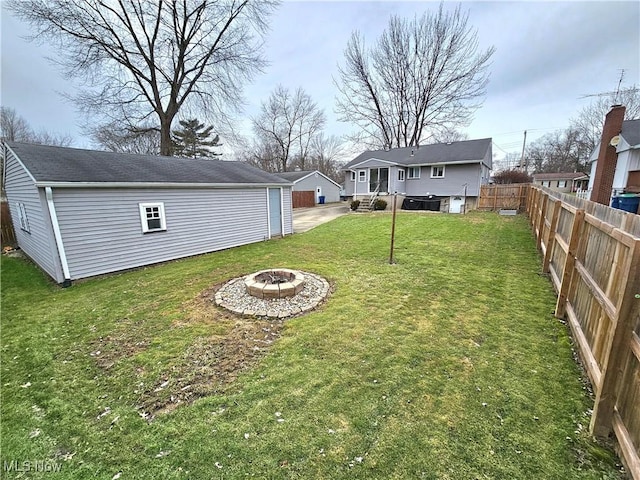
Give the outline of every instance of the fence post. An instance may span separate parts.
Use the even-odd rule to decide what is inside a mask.
[[[578,244],[581,231],[584,221],[585,211],[579,208],[575,213],[571,232],[568,244],[568,250],[566,254],[561,282],[558,295],[555,312],[555,316],[560,318],[564,317],[566,310],[567,295],[573,276],[575,264],[576,250]]]
[[[615,318],[611,319],[614,330],[607,340],[601,372],[601,380],[596,392],[596,397],[590,427],[591,434],[597,437],[608,437],[612,431],[612,423],[614,411],[617,401],[617,388],[622,366],[630,349],[630,345],[635,320],[631,314],[634,302],[639,301],[634,297],[640,287],[640,240],[635,240],[629,250],[624,266],[621,282],[623,290],[617,305]]]
[[[534,223],[535,209],[534,204],[535,206],[535,198],[537,194],[537,190],[533,190],[531,193],[529,201],[529,221],[532,226]]]
[[[540,249],[542,241],[542,237],[544,229],[544,226],[546,218],[546,210],[548,195],[542,195],[542,204],[540,216],[538,220],[537,227],[538,231],[536,241],[536,245],[537,249]]]
[[[533,211],[534,214],[531,219],[531,226],[535,229],[536,222],[538,221],[539,210],[539,206],[540,198],[542,194],[542,190],[537,190],[534,198]],[[535,231],[534,229],[534,233],[535,235]]]
[[[533,216],[534,206],[535,199],[538,192],[538,189],[535,188],[531,188],[529,198],[529,204],[530,218]]]
[[[554,243],[555,243],[555,236],[562,204],[562,200],[555,200],[553,203],[553,208],[551,220],[549,229],[547,237],[545,241],[545,253],[543,261],[543,273],[549,273],[549,266]]]

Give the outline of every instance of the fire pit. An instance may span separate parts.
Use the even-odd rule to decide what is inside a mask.
[[[244,282],[247,293],[255,297],[263,299],[275,299],[291,297],[297,294],[304,288],[305,278],[302,273],[294,270],[286,269],[274,269],[270,270],[263,270],[249,275],[245,277]]]
[[[215,293],[214,300],[217,305],[239,315],[283,319],[307,313],[314,309],[327,298],[330,292],[330,286],[327,280],[313,273],[280,268],[261,271],[245,276],[232,279],[227,282]]]

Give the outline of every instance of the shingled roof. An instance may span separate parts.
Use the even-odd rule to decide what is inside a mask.
[[[303,178],[315,172],[313,171],[292,171],[288,172],[280,172],[276,174],[278,176],[289,181],[294,182]]]
[[[404,166],[454,163],[477,162],[483,160],[491,146],[492,138],[481,139],[437,144],[425,145],[418,147],[408,147],[385,150],[366,151],[359,155],[343,168],[347,170],[369,159],[377,159]],[[491,167],[491,159],[489,155],[487,167]]]
[[[276,175],[288,181],[295,183],[298,181],[310,176],[313,174],[322,176],[328,181],[334,184],[338,187],[341,185],[321,172],[317,170],[311,170],[309,171],[303,171],[281,172],[277,173]]]
[[[632,120],[627,120],[623,122],[622,127],[621,135],[630,146],[632,147],[640,145],[640,119],[634,119]]]
[[[240,162],[208,159],[191,159],[145,155],[138,155],[70,148],[11,142],[6,142],[34,178],[38,184],[162,184],[200,184],[228,186],[233,185],[289,185],[289,182],[277,176]]]

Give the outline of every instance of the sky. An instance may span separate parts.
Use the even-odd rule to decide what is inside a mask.
[[[548,133],[567,127],[571,118],[603,92],[615,91],[624,69],[623,87],[640,84],[640,2],[585,1],[577,2],[495,2],[465,1],[461,7],[469,13],[469,25],[477,31],[480,50],[495,46],[496,51],[491,60],[490,78],[483,104],[468,127],[461,129],[470,139],[492,137],[494,157],[500,158],[507,152],[520,153],[526,129],[527,144]],[[384,30],[392,14],[410,18],[438,8],[438,2],[426,1],[390,2],[364,1],[284,1],[273,16],[264,51],[270,65],[245,90],[246,107],[238,122],[238,130],[250,134],[250,117],[257,115],[261,104],[278,84],[293,89],[301,86],[327,115],[326,134],[341,135],[353,131],[353,126],[339,121],[334,111],[337,89],[333,80],[338,78],[338,64],[344,64],[344,49],[353,31],[359,30],[368,45],[373,43]],[[57,53],[47,46],[27,41],[28,27],[5,10],[3,2],[1,22],[1,45],[0,105],[15,109],[34,129],[71,135],[74,146],[86,149],[93,146],[82,130],[84,121],[63,93],[74,93],[74,82],[66,79],[47,57],[55,58]],[[457,3],[445,2],[445,8],[454,9]]]

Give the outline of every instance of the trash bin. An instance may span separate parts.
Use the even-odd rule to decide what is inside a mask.
[[[320,196],[318,197],[319,203],[320,204],[325,204],[325,196]]]
[[[617,196],[613,196],[615,197],[612,197],[611,207],[616,209],[620,209],[619,202],[619,197]]]
[[[619,201],[619,209],[629,212],[634,214],[638,212],[638,208],[640,204],[640,196],[633,194],[624,194],[618,197]]]

